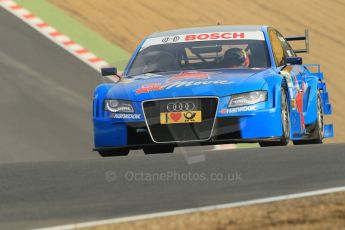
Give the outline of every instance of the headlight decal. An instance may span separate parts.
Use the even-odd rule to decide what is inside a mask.
[[[255,91],[251,92],[232,95],[229,102],[228,107],[237,107],[251,105],[261,102],[267,101],[268,97],[267,96],[267,91]]]
[[[133,107],[132,102],[128,101],[120,100],[107,99],[109,100],[105,100],[104,105],[104,110],[107,111],[114,113],[134,113],[134,111]]]

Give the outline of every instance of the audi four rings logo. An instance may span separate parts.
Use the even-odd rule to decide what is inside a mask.
[[[167,104],[167,110],[170,112],[187,111],[190,111],[195,109],[196,106],[195,105],[193,102],[177,102],[175,103],[171,103]]]

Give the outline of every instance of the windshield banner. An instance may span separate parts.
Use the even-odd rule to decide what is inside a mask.
[[[220,40],[265,40],[263,32],[259,31],[252,31],[242,32],[239,31],[235,32],[217,32],[205,33],[185,34],[181,35],[169,36],[150,38],[146,40],[142,46],[142,49],[151,46],[156,45],[176,43],[189,42]]]

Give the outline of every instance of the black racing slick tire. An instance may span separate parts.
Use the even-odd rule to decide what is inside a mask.
[[[125,156],[129,154],[129,149],[119,149],[115,150],[101,150],[97,152],[103,157],[110,157],[121,156]]]
[[[174,148],[176,147],[172,146],[151,146],[149,147],[144,147],[143,150],[145,154],[153,154],[168,153],[172,153],[174,152]]]
[[[259,142],[260,147],[279,146],[287,146],[290,140],[290,113],[288,101],[288,94],[286,89],[285,88],[281,88],[281,113],[282,131],[283,129],[282,135],[279,140],[275,141],[271,141]]]
[[[322,105],[322,101],[321,96],[319,91],[318,90],[317,97],[317,119],[315,123],[311,125],[307,126],[307,131],[309,128],[310,132],[310,139],[306,140],[301,140],[293,141],[293,144],[296,145],[315,144],[321,144],[323,143],[324,135],[324,121]]]

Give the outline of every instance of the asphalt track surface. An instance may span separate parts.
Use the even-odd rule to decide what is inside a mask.
[[[146,156],[139,150],[126,157],[101,158],[92,151],[91,99],[93,89],[100,81],[98,73],[57,46],[2,9],[0,9],[0,181],[0,229],[24,229],[36,227],[45,227],[87,221],[218,204],[340,186],[345,185],[345,144],[329,144],[325,145],[208,151],[205,147],[188,148],[177,151],[173,154],[163,154]]]

